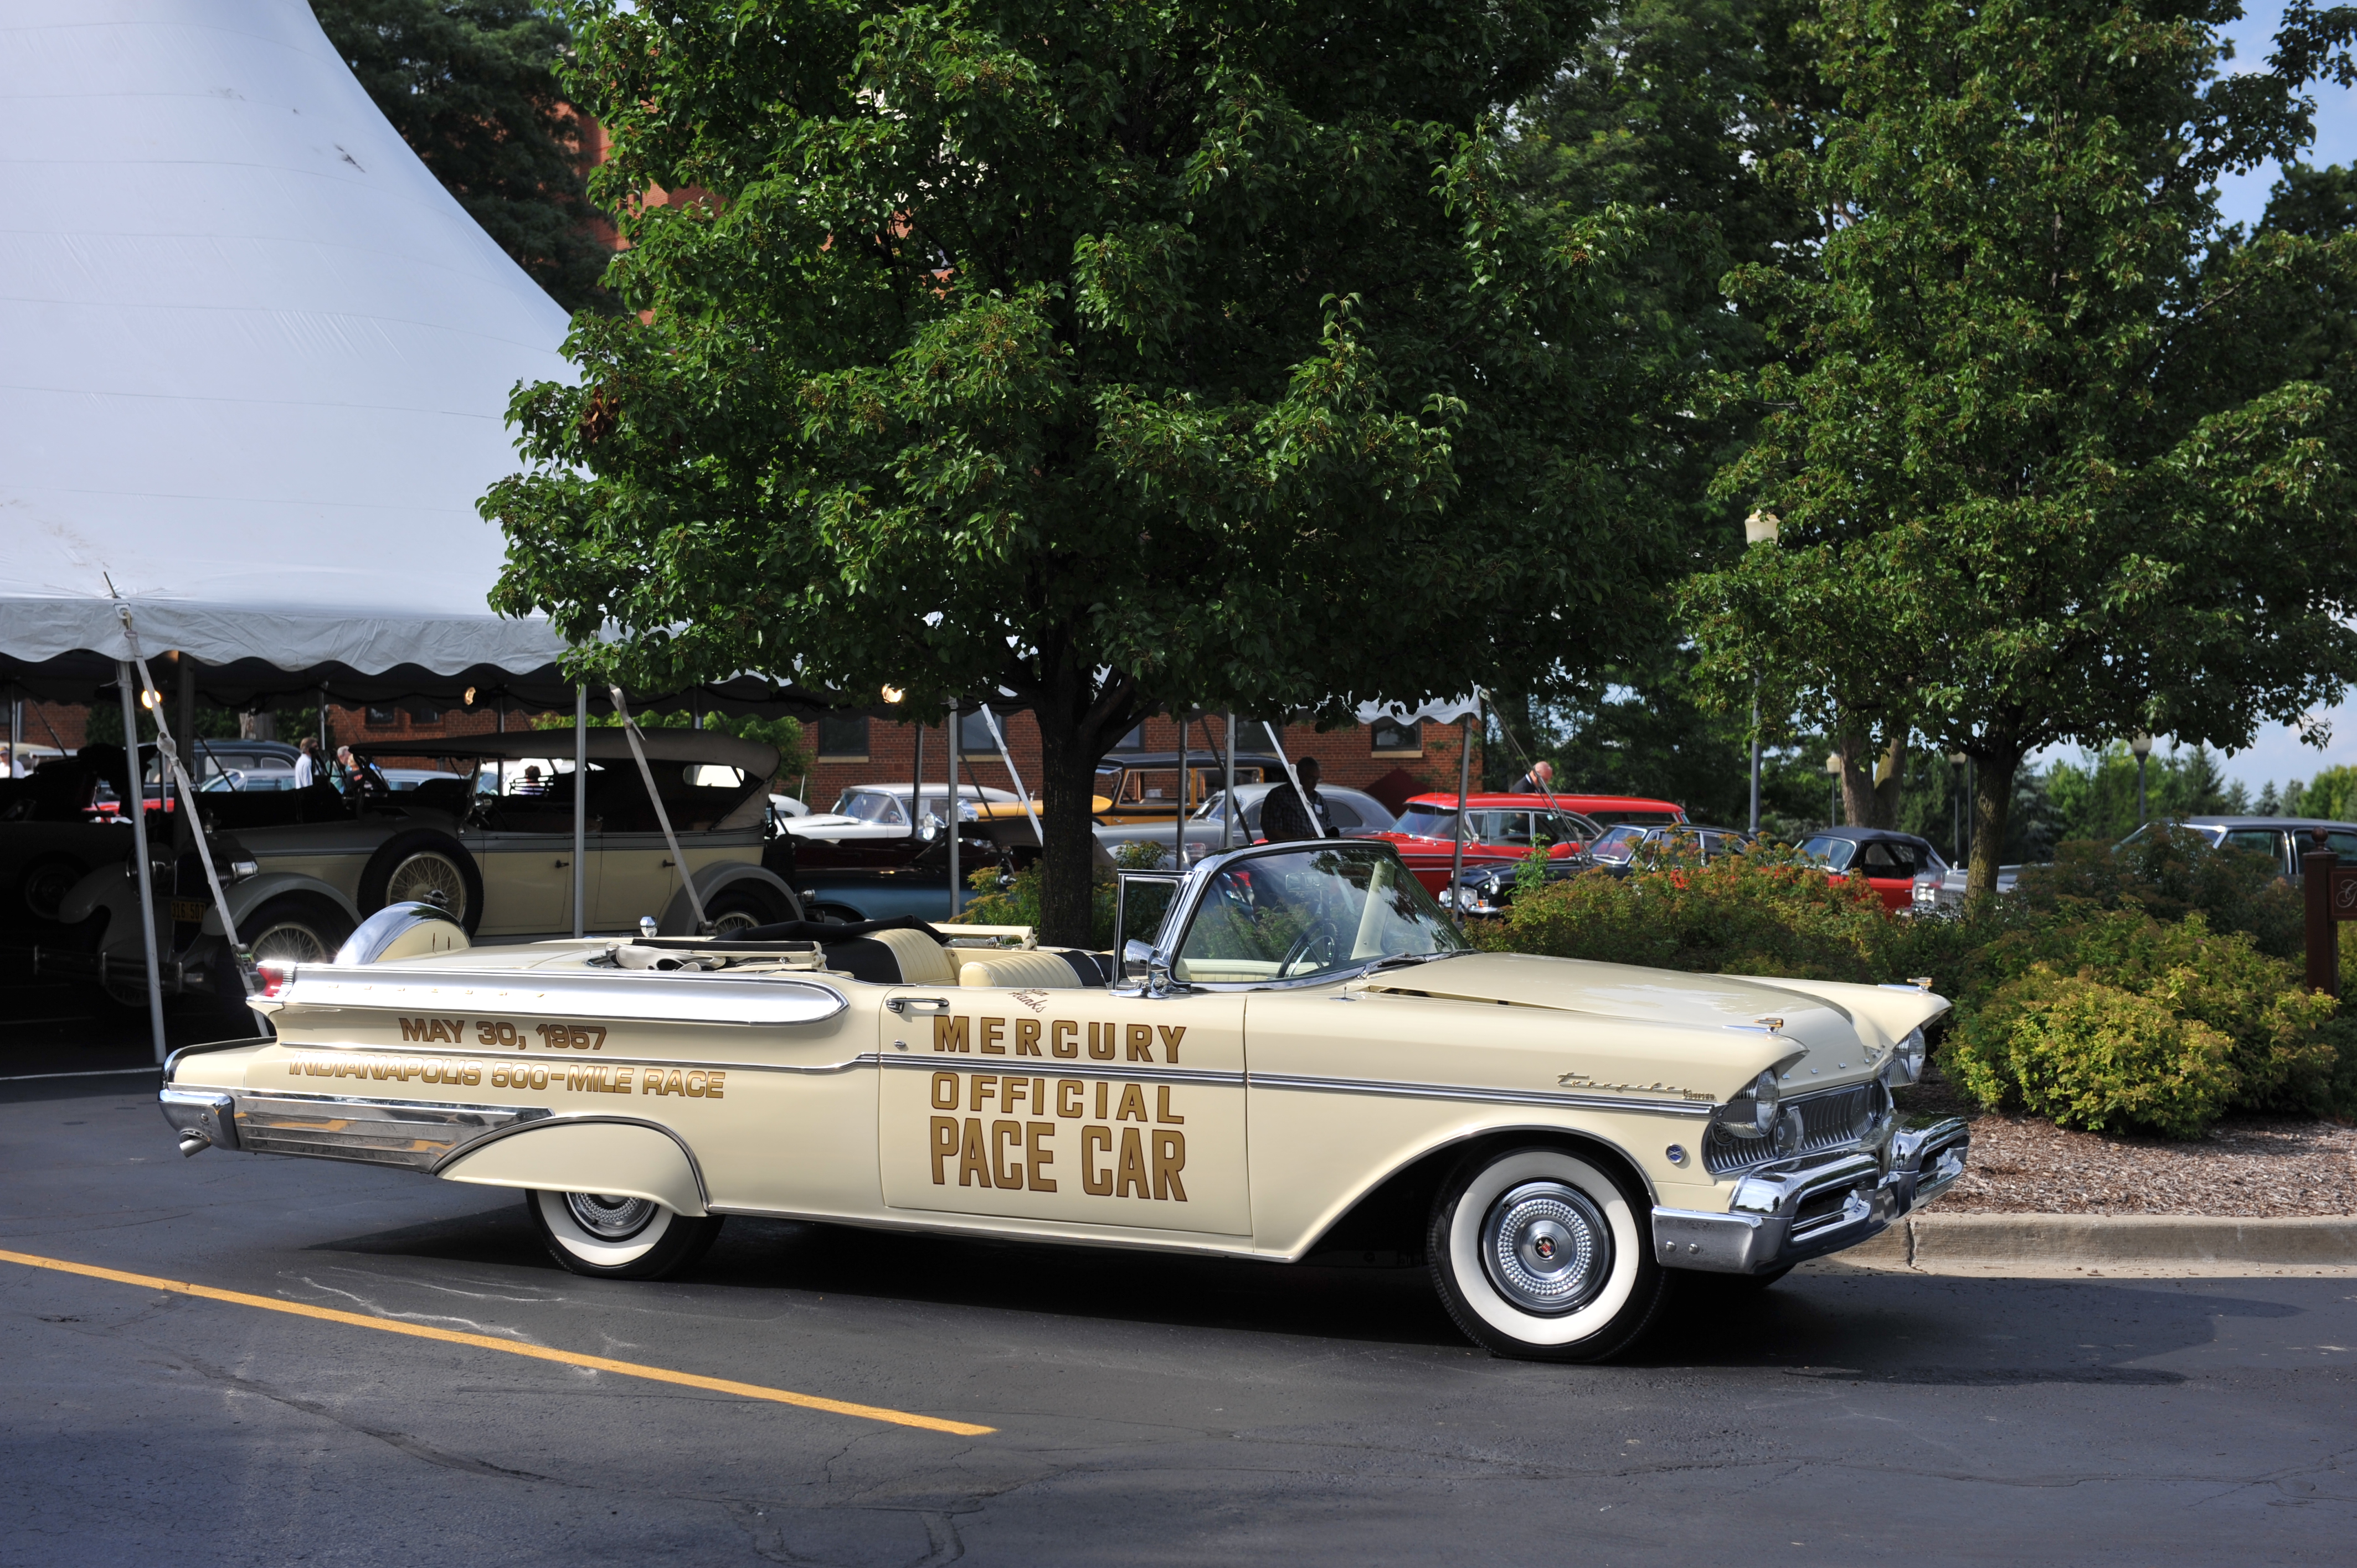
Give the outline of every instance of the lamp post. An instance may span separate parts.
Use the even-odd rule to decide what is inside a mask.
[[[1948,754],[1947,759],[1952,768],[1952,842],[1959,863],[1966,858],[1963,823],[1964,794],[1963,784],[1964,768],[1967,759],[1966,755],[1960,751]]]
[[[1825,770],[1829,776],[1829,809],[1830,825],[1839,825],[1840,817],[1839,803],[1840,779],[1844,771],[1844,759],[1839,752],[1827,754],[1824,764]]]
[[[1751,706],[1750,731],[1749,831],[1756,836],[1760,829],[1761,752],[1759,698],[1760,682],[1755,677],[1755,693]],[[1747,516],[1744,524],[1747,550],[1762,544],[1773,546],[1779,538],[1780,520],[1772,512],[1755,510]]]
[[[2136,759],[2138,784],[2138,826],[2143,825],[2147,820],[2147,766],[2154,742],[2150,734],[2140,732],[2130,740],[2130,747]]]

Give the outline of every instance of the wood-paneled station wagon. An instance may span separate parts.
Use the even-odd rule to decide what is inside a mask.
[[[425,906],[383,910],[328,963],[264,964],[255,1004],[277,1038],[181,1051],[166,1069],[163,1107],[183,1146],[363,1161],[477,1185],[519,1188],[554,1257],[584,1274],[659,1276],[690,1263],[729,1214],[788,1216],[874,1228],[1289,1261],[1372,1253],[1426,1262],[1453,1317],[1475,1340],[1508,1355],[1591,1360],[1628,1346],[1679,1279],[1772,1280],[1797,1262],[1861,1242],[1956,1179],[1967,1152],[1961,1122],[1907,1130],[1889,1091],[1919,1073],[1925,1027],[1948,1004],[1917,989],[1698,975],[1471,950],[1388,843],[1361,840],[1256,846],[1125,883],[1125,902],[1166,901],[1156,936],[1114,956],[1037,946],[1026,929],[783,923],[711,939],[557,941],[486,950]]]

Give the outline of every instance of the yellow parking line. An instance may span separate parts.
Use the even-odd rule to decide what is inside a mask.
[[[547,1361],[947,1434],[972,1436],[992,1434],[995,1428],[595,1356],[507,1341],[491,1337],[411,1324],[15,1251],[0,1251],[3,1262],[417,1337],[463,1345]]]

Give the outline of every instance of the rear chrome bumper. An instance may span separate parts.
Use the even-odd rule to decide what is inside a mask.
[[[1969,1146],[1968,1128],[1953,1118],[1924,1129],[1894,1133],[1888,1167],[1874,1153],[1860,1151],[1777,1171],[1754,1173],[1737,1181],[1727,1212],[1657,1208],[1652,1210],[1656,1257],[1662,1266],[1725,1273],[1758,1274],[1867,1241],[1896,1219],[1938,1197],[1963,1174]]]
[[[163,1115],[178,1134],[184,1156],[212,1147],[242,1152],[319,1157],[430,1172],[454,1152],[493,1132],[552,1115],[547,1109],[428,1102],[413,1103],[324,1095],[173,1088],[167,1084],[158,1094]]]

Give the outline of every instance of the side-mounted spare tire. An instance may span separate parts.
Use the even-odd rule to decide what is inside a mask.
[[[470,853],[452,835],[434,829],[413,829],[393,835],[371,855],[359,881],[357,903],[362,916],[372,915],[392,903],[420,901],[440,904],[471,938],[477,931],[482,917],[484,892],[479,868]]]

